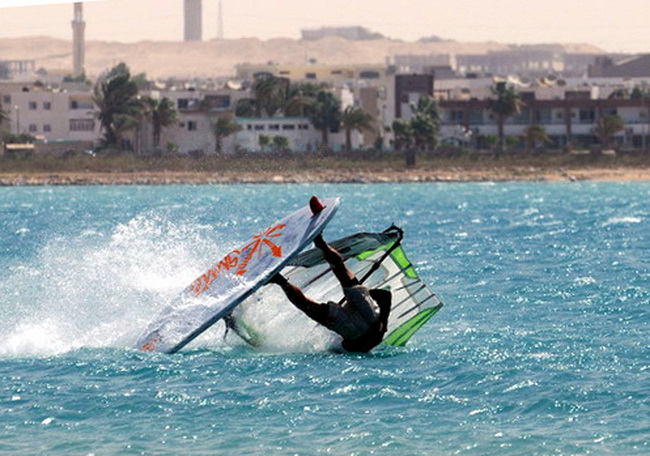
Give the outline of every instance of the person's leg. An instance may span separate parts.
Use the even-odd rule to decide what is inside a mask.
[[[289,282],[281,274],[277,274],[268,282],[274,283],[280,286],[291,303],[300,310],[304,312],[308,316],[320,324],[326,324],[329,311],[327,305],[319,303],[307,297],[299,287]]]
[[[322,251],[325,258],[329,264],[334,274],[340,282],[341,286],[347,288],[359,284],[357,279],[353,272],[345,265],[344,260],[338,251],[325,242],[325,241],[320,233],[314,240],[314,245]]]

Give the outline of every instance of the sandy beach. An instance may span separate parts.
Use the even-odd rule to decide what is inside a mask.
[[[560,181],[631,181],[650,180],[650,168],[628,167],[613,168],[609,167],[598,168],[554,169],[531,167],[501,167],[497,168],[474,169],[456,168],[383,171],[361,169],[342,172],[328,169],[317,171],[310,170],[302,172],[294,170],[286,172],[257,170],[253,172],[226,171],[222,172],[176,172],[166,171],[144,172],[60,172],[0,173],[0,186],[84,185],[133,185],[216,184],[273,183],[373,183],[426,182],[455,182]]]

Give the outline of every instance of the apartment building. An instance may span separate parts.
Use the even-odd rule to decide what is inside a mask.
[[[0,89],[3,108],[10,118],[8,131],[15,134],[27,133],[43,141],[95,141],[99,135],[99,126],[96,120],[95,110],[91,91],[67,90],[47,90],[37,85],[24,86],[20,87],[13,85],[11,91]]]
[[[598,143],[596,124],[598,120],[611,115],[617,115],[624,121],[626,128],[617,134],[615,140],[620,145],[637,148],[644,148],[650,144],[650,101],[641,99],[598,98],[598,91],[588,87],[583,88],[568,88],[562,91],[560,96],[549,98],[540,98],[537,91],[520,91],[520,97],[524,104],[520,113],[508,118],[504,126],[504,135],[522,138],[528,126],[535,124],[543,125],[552,142],[549,147],[558,149],[569,146],[588,147]],[[471,145],[478,148],[488,148],[488,137],[498,135],[497,117],[489,110],[489,100],[473,98],[468,100],[440,100],[441,116],[441,138],[443,142]]]

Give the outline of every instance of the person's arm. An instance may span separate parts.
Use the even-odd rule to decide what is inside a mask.
[[[285,277],[280,274],[276,274],[269,282],[280,286],[291,303],[306,314],[311,318],[319,323],[324,324],[326,323],[328,315],[328,309],[327,305],[315,301],[307,297],[299,287],[289,282]]]

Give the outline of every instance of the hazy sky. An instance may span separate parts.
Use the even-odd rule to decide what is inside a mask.
[[[301,28],[311,28],[323,26],[360,25],[393,38],[411,41],[421,37],[434,35],[459,41],[493,41],[518,44],[568,42],[593,44],[611,52],[650,52],[650,0],[620,0],[602,3],[592,0],[520,0],[516,2],[500,0],[238,0],[223,0],[225,38],[256,37],[264,39],[283,36],[299,39]],[[87,39],[121,41],[158,40],[179,40],[183,37],[182,0],[104,0],[84,3]],[[66,0],[0,0],[0,32],[0,37],[16,37],[32,35],[44,35],[71,39],[72,4],[15,7],[19,4],[64,2]],[[203,0],[205,40],[217,35],[217,0]]]

